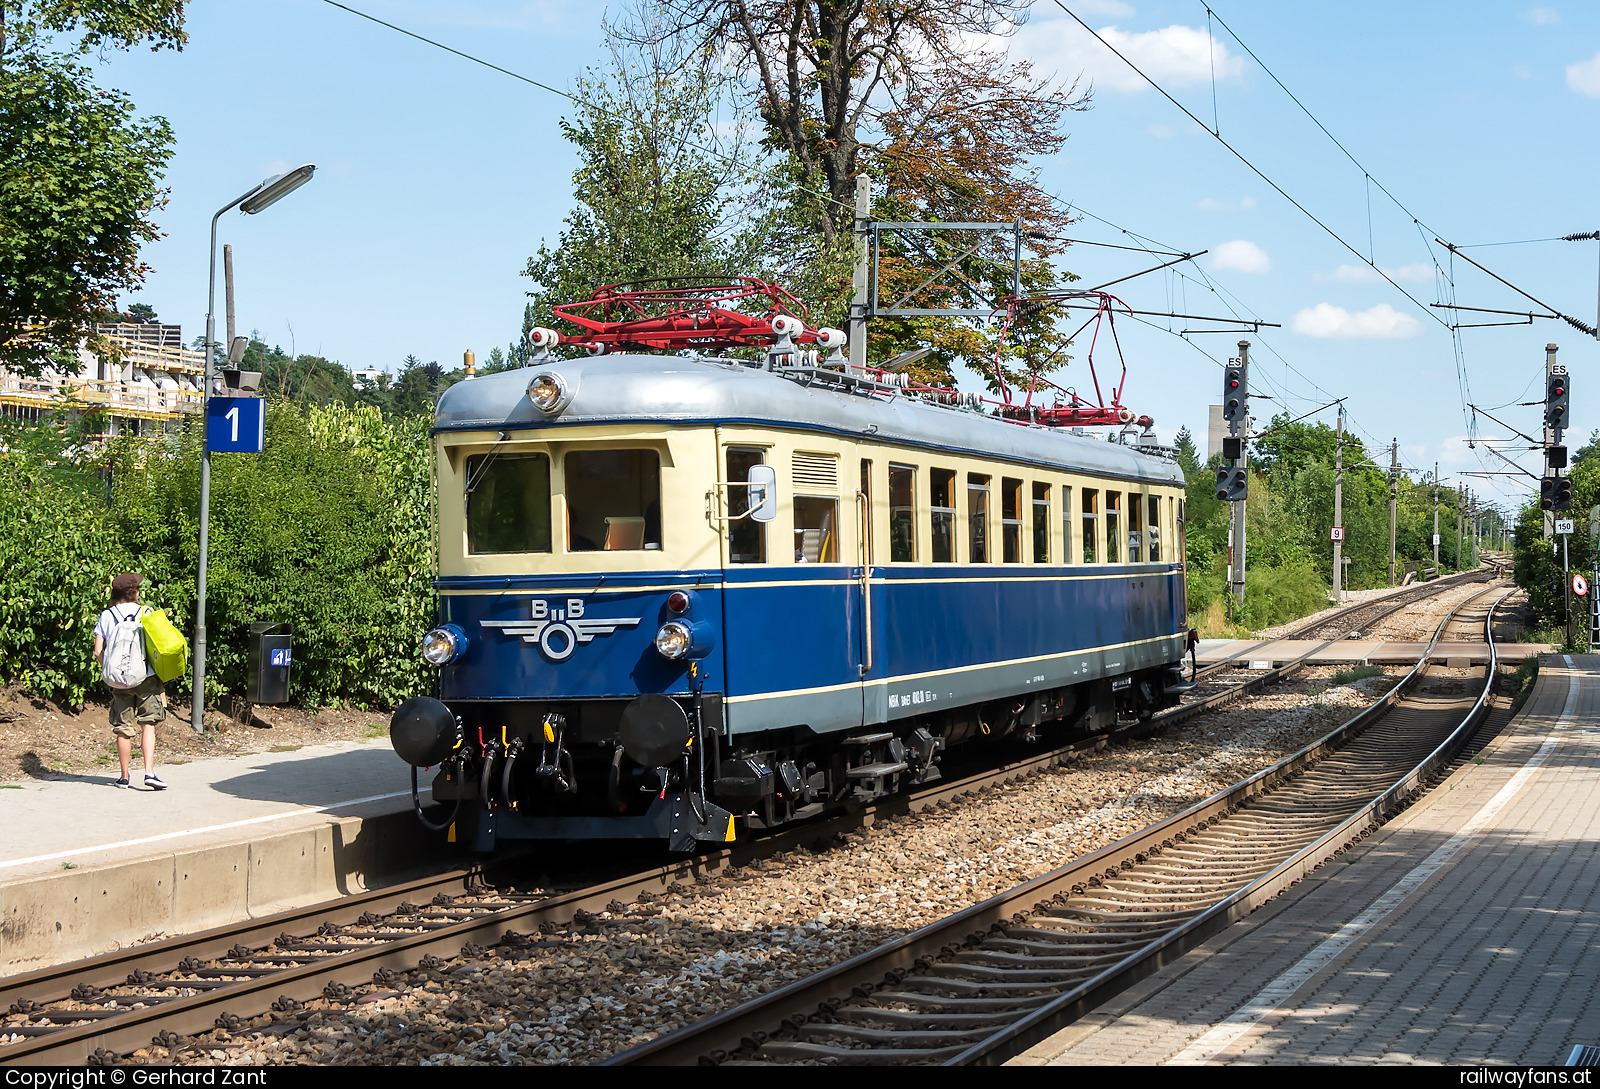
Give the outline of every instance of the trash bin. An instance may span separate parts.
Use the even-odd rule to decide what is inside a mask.
[[[292,653],[292,626],[285,623],[257,623],[250,624],[248,653],[246,702],[258,705],[278,705],[288,703]]]

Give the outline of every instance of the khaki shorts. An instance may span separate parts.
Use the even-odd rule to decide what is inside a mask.
[[[133,689],[113,689],[110,710],[110,720],[115,736],[132,739],[140,735],[143,725],[152,725],[163,721],[166,716],[164,701],[164,687],[159,679],[152,674]]]

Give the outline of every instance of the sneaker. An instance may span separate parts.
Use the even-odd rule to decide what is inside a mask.
[[[145,786],[150,789],[157,790],[163,790],[167,788],[167,784],[154,773],[146,773],[144,777]]]
[[[114,781],[114,786],[120,788],[126,788],[130,787],[130,783],[129,779],[124,777],[125,778],[119,778]]]

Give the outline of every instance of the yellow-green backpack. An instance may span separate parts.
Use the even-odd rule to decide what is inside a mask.
[[[145,635],[147,658],[157,677],[163,683],[169,682],[184,674],[188,667],[188,644],[185,638],[167,618],[163,610],[155,609],[146,612],[140,619]]]

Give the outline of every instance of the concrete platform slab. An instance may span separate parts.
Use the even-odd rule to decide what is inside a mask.
[[[1269,668],[1283,665],[1311,651],[1310,664],[1321,665],[1413,665],[1427,648],[1426,642],[1347,639],[1337,641],[1325,647],[1317,640],[1201,640],[1196,648],[1198,665],[1204,666],[1230,660],[1240,668]],[[1442,642],[1435,646],[1430,660],[1462,668],[1488,663],[1488,653],[1486,643]],[[1554,648],[1547,644],[1497,644],[1500,661],[1515,664],[1526,658],[1551,653]],[[1260,662],[1271,662],[1271,667],[1261,667]]]
[[[79,958],[160,935],[194,931],[262,915],[403,879],[429,863],[460,852],[419,828],[411,811],[409,768],[393,752],[384,738],[354,742],[159,766],[168,790],[115,789],[112,775],[73,775],[13,784],[0,791],[0,819],[8,834],[0,840],[0,975]]]
[[[1563,1063],[1575,1044],[1596,1042],[1600,1030],[1592,1013],[1600,1004],[1600,726],[1600,656],[1547,659],[1522,715],[1491,746],[1385,828],[1281,897],[1015,1061],[1019,1065],[1239,1063],[1243,1064],[1408,1063],[1551,1065]]]

